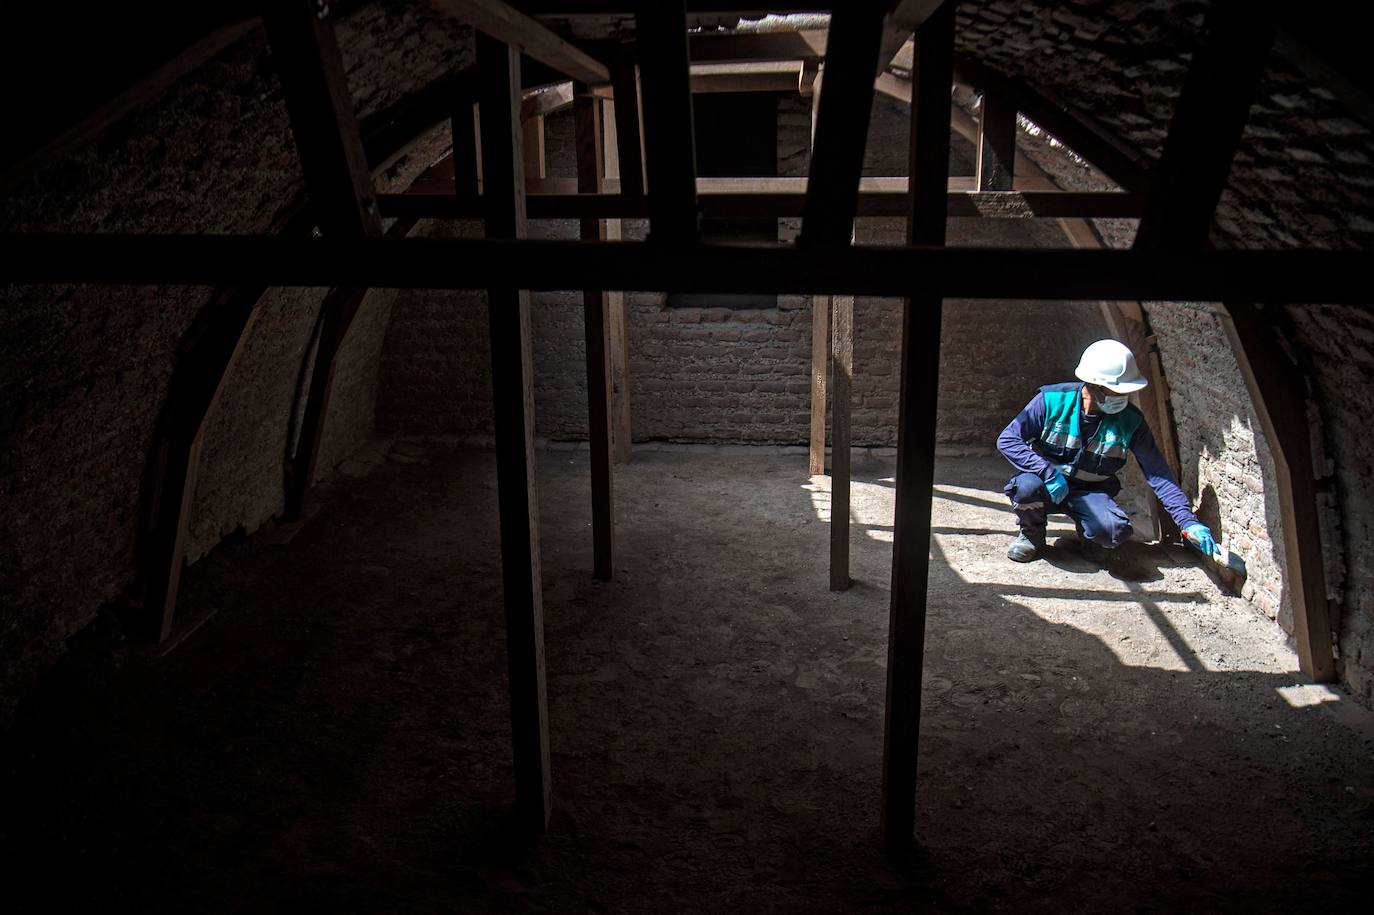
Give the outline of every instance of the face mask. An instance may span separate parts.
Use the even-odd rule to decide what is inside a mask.
[[[1114,395],[1103,398],[1098,402],[1098,406],[1101,411],[1108,414],[1116,414],[1124,410],[1127,406],[1129,402],[1129,395]]]

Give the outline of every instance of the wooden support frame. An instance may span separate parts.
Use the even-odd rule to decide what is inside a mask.
[[[882,793],[882,829],[884,845],[890,854],[903,855],[913,841],[917,755],[925,626],[927,611],[933,475],[935,452],[942,299],[937,289],[928,289],[905,298],[900,386],[892,583],[888,653]],[[914,85],[910,142],[911,212],[908,222],[908,244],[944,245],[945,236],[944,194],[948,169],[954,21],[954,2],[947,2],[917,32],[913,71]]]
[[[242,236],[0,233],[0,246],[8,255],[0,264],[0,282],[195,285],[360,286],[405,289],[483,289],[518,274],[524,289],[563,290],[592,286],[665,292],[902,295],[919,274],[923,289],[947,298],[1122,299],[1177,301],[1239,301],[1368,305],[1367,255],[1357,251],[1307,250],[1146,251],[861,245],[832,249],[824,259],[790,245],[741,246],[706,244],[690,247],[638,243],[487,239],[368,239],[357,242]]]
[[[854,346],[854,296],[839,295],[833,297],[830,357],[831,361],[830,393],[832,428],[830,562],[830,591],[846,591],[853,583],[850,575],[851,453],[851,400]]]
[[[264,22],[278,67],[305,178],[307,193],[314,207],[322,234],[333,241],[381,237],[381,222],[371,175],[354,111],[332,22],[317,15],[316,5],[302,0],[277,0],[264,8]],[[307,497],[317,474],[317,463],[332,389],[337,356],[367,289],[361,287],[335,288],[325,299],[313,370],[294,458],[289,462],[285,496],[285,517],[296,520],[303,514]]]
[[[798,246],[847,245],[851,243],[874,91],[872,69],[882,37],[883,8],[875,3],[857,3],[841,7],[832,14],[828,43],[831,51],[817,96],[813,145]]]
[[[605,66],[580,49],[566,41],[535,20],[499,0],[432,0],[435,7],[484,33],[519,49],[532,58],[576,80],[595,85],[609,82],[609,72]]]
[[[613,63],[614,113],[616,140],[614,147],[617,164],[616,174],[622,194],[628,197],[642,197],[645,193],[644,141],[639,70],[638,65],[628,52],[624,50]]]
[[[923,25],[945,0],[899,0],[889,14],[883,34],[877,72],[882,73],[889,67],[900,49]]]
[[[812,344],[810,386],[809,474],[814,475],[824,474],[826,465],[825,455],[826,443],[829,358],[829,330],[831,306],[831,297],[827,295],[812,296]]]
[[[954,72],[958,78],[988,95],[996,96],[1004,105],[1014,108],[1075,152],[1095,165],[1114,181],[1126,190],[1139,192],[1147,189],[1149,182],[1149,170],[1138,154],[1127,149],[1106,130],[1098,126],[1081,113],[1074,112],[1068,104],[1010,78],[973,59],[956,57]]]
[[[1014,183],[1015,140],[1018,132],[1016,109],[990,93],[984,93],[978,132],[976,185],[979,191],[1011,191]]]
[[[498,282],[487,289],[492,358],[492,378],[501,546],[517,812],[522,827],[537,834],[546,831],[551,810],[551,785],[544,652],[534,430],[534,401],[528,292]],[[525,233],[523,161],[519,120],[520,84],[519,51],[485,34],[476,36],[487,235],[491,238],[521,238]]]
[[[607,292],[600,289],[584,289],[582,293],[584,308],[584,338],[585,342],[593,534],[593,569],[595,578],[608,581],[613,577],[614,553],[614,487],[612,459],[610,333]],[[579,87],[574,103],[576,156],[579,192],[593,194],[601,192],[603,161],[600,101]],[[605,238],[605,225],[595,217],[580,220],[580,235],[583,240],[601,240]]]
[[[1052,190],[980,191],[952,189],[947,193],[947,211],[952,218],[1139,218],[1145,202],[1141,195],[1111,192],[1077,192]],[[697,206],[704,215],[742,218],[803,216],[806,209],[805,177],[735,179],[703,178],[697,180]],[[576,195],[568,179],[548,179],[527,183],[527,219],[646,218],[652,206],[646,197],[614,193],[619,183],[611,179],[601,195]],[[480,217],[482,203],[477,197],[411,193],[378,195],[382,215],[435,219],[460,219]],[[860,179],[855,212],[860,217],[897,217],[903,215],[908,194],[906,178],[873,177]],[[950,179],[952,184],[972,179]]]
[[[629,463],[632,453],[632,433],[629,381],[628,311],[625,292],[621,290],[610,290],[607,302],[610,345],[613,444],[615,459],[621,463]],[[617,101],[603,99],[603,152],[607,179],[620,180],[620,143],[618,127]],[[617,219],[608,219],[605,224],[607,240],[621,241],[623,233],[622,222]],[[637,90],[633,97],[625,96],[623,103],[638,106]],[[636,142],[633,152],[638,153],[642,145]]]
[[[546,174],[545,127],[543,115],[537,115],[522,122],[522,150],[524,157],[524,173],[528,178],[539,179],[545,178]]]
[[[693,244],[701,239],[695,187],[696,166],[685,11],[682,0],[663,0],[639,5],[636,11],[636,30],[639,37],[642,103],[640,112],[644,120],[645,159],[650,208],[650,241],[659,244]]]

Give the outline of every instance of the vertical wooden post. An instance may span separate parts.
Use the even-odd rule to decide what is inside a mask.
[[[612,77],[615,102],[615,130],[617,138],[616,146],[621,193],[626,196],[644,196],[646,184],[645,179],[643,121],[641,110],[639,68],[627,49],[612,64]]]
[[[984,93],[981,116],[979,122],[976,179],[977,188],[982,191],[1004,191],[1013,189],[1013,174],[1017,125],[1017,112],[1014,106],[1006,104],[1001,98],[990,93]]]
[[[523,136],[522,141],[524,160],[524,171],[527,179],[541,179],[546,178],[545,127],[543,115],[537,114],[522,123]]]
[[[594,576],[609,581],[613,575],[614,511],[611,449],[611,379],[607,293],[602,290],[583,290],[583,294],[593,529]],[[575,84],[574,114],[579,193],[594,194],[602,191],[602,139],[600,125],[600,102],[583,84]],[[604,223],[598,218],[580,219],[581,240],[604,240]]]
[[[545,675],[534,439],[534,403],[528,291],[505,287],[488,290],[494,415],[513,748],[518,813],[525,828],[539,833],[546,830],[551,807],[551,791]],[[486,231],[490,238],[519,238],[525,235],[525,195],[519,117],[520,75],[518,51],[480,32],[476,35]]]
[[[850,539],[851,443],[851,385],[853,365],[853,318],[854,296],[833,296],[833,325],[831,360],[833,371],[831,391],[832,401],[832,420],[830,568],[830,591],[847,590],[851,584],[849,569]]]
[[[608,294],[607,306],[609,319],[613,442],[615,459],[621,463],[629,463],[632,452],[632,439],[629,385],[628,342],[628,317],[626,297],[624,290],[611,290]],[[619,105],[631,102],[618,100],[602,104],[611,106],[608,114],[603,114],[603,150],[605,161],[605,177],[621,181],[622,194],[626,194],[620,168]],[[606,240],[620,240],[623,235],[622,221],[618,219],[605,220]],[[633,104],[637,107],[637,94]],[[642,195],[642,183],[639,189]]]
[[[930,294],[914,294],[904,301],[892,580],[886,693],[882,815],[883,842],[889,853],[900,854],[910,846],[913,838],[920,700],[927,601],[933,474],[935,452],[942,299]],[[916,33],[909,160],[911,201],[907,242],[916,245],[943,245],[945,236],[954,20],[954,1],[948,0]]]
[[[829,371],[829,319],[831,307],[831,296],[816,295],[812,297],[812,346],[811,369],[809,472],[813,475],[825,474],[825,459],[828,375]]]
[[[455,192],[459,196],[477,196],[480,192],[480,148],[476,121],[477,111],[470,97],[466,96],[458,102],[451,121]]]
[[[701,239],[696,194],[696,167],[685,7],[684,0],[659,0],[636,6],[636,27],[643,98],[641,110],[644,120],[645,160],[648,174],[650,225],[649,241],[664,244],[695,244]]]

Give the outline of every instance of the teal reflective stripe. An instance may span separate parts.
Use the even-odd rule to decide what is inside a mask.
[[[1117,414],[1103,414],[1092,437],[1084,444],[1081,435],[1081,385],[1070,390],[1042,391],[1046,406],[1046,416],[1035,450],[1056,463],[1078,465],[1070,472],[1067,467],[1064,472],[1083,482],[1098,482],[1111,478],[1125,466],[1131,441],[1144,421],[1143,415],[1133,405]]]

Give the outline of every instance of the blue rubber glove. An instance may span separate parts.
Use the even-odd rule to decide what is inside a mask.
[[[1210,557],[1215,553],[1216,545],[1212,533],[1206,526],[1197,522],[1195,522],[1186,526],[1183,532],[1185,536],[1203,555]]]
[[[1044,483],[1044,487],[1052,502],[1057,504],[1063,501],[1068,489],[1068,483],[1061,473],[1056,470],[1051,478]]]

